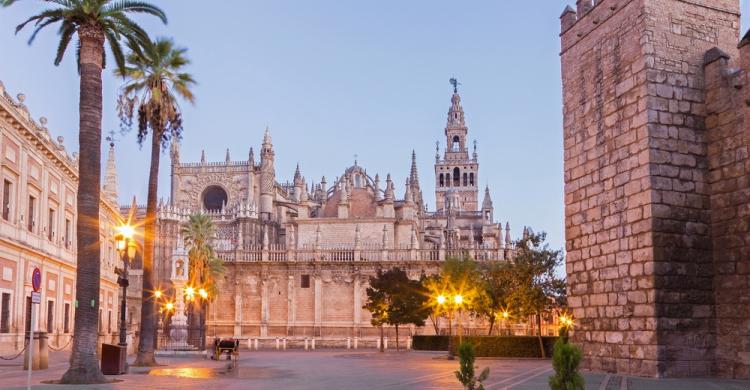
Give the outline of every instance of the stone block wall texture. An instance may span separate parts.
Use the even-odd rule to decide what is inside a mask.
[[[721,322],[722,299],[717,268],[727,257],[717,247],[729,239],[716,236],[717,217],[747,230],[747,225],[738,221],[739,210],[721,212],[715,195],[726,190],[715,172],[727,170],[712,151],[717,148],[712,131],[703,57],[714,46],[734,56],[739,38],[739,1],[733,0],[600,0],[589,9],[586,2],[578,2],[587,11],[562,14],[561,54],[564,108],[566,237],[569,304],[580,326],[573,339],[583,345],[586,368],[646,376],[704,376],[718,373],[728,376],[748,376],[742,371],[719,366],[717,358],[722,355],[737,365],[741,352],[727,353],[718,326],[738,326],[737,321]],[[735,151],[734,166],[746,165],[748,156]],[[750,343],[732,346],[750,352]],[[728,256],[739,260],[743,255]]]
[[[750,161],[748,157],[750,146],[750,125],[745,119],[750,113],[750,83],[748,79],[750,68],[750,44],[744,39],[740,47],[739,69],[735,68],[738,58],[730,58],[728,54],[717,50],[707,53],[705,67],[706,105],[706,125],[708,136],[708,182],[711,188],[711,227],[714,256],[714,284],[716,301],[716,360],[718,373],[723,376],[750,378],[750,299],[747,294],[750,284]]]

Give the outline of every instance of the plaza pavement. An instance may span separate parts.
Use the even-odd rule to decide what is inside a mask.
[[[390,352],[381,354],[373,350],[348,351],[344,350],[321,350],[311,351],[290,350],[280,351],[242,352],[236,368],[229,369],[229,362],[192,357],[159,357],[161,367],[147,369],[132,367],[129,374],[110,377],[121,382],[101,385],[69,386],[43,384],[42,381],[58,380],[67,367],[68,352],[54,352],[50,353],[50,369],[33,372],[33,389],[159,389],[166,388],[178,390],[201,389],[263,389],[282,390],[299,389],[312,390],[365,389],[369,390],[388,389],[461,389],[453,373],[458,367],[458,362],[445,360],[440,353],[426,352]],[[516,390],[548,389],[547,378],[553,373],[550,360],[522,359],[480,359],[476,361],[480,369],[489,366],[492,373],[484,385],[487,390],[511,389]],[[750,389],[750,381],[688,379],[676,380],[657,380],[617,376],[598,373],[585,373],[587,390],[649,390],[653,389],[680,390],[712,390],[716,389],[737,390]],[[21,369],[21,358],[11,361],[0,361],[0,388],[25,389],[26,372]]]

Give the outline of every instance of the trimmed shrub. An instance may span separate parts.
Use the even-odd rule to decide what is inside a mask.
[[[567,343],[562,339],[556,342],[554,346],[553,365],[555,371],[555,375],[549,378],[550,390],[584,390],[585,386],[584,378],[579,374],[578,369],[582,356],[581,350],[577,346]]]
[[[485,367],[482,371],[479,376],[476,376],[474,364],[475,360],[475,353],[473,345],[468,342],[463,342],[459,347],[458,352],[460,367],[459,371],[454,372],[459,382],[463,385],[465,390],[484,390],[483,382],[489,377],[489,367]]]
[[[467,341],[473,344],[477,357],[510,357],[533,358],[541,358],[538,336],[464,336],[461,341]],[[448,336],[442,335],[438,336],[413,336],[412,348],[415,350],[436,351],[448,351]],[[542,340],[545,350],[546,357],[552,356],[554,343],[559,337],[550,337],[544,336]],[[453,336],[453,341],[452,346],[455,354],[459,344],[459,336]]]

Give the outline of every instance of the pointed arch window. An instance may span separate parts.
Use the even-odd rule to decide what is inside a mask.
[[[468,184],[468,177],[467,173],[464,172],[463,175],[463,186],[467,186]]]
[[[451,145],[452,151],[456,152],[460,151],[460,139],[457,135],[452,138],[452,147]]]
[[[475,185],[474,174],[473,172],[469,174],[469,183],[472,187],[473,186]]]
[[[361,183],[361,179],[360,175],[355,175],[355,187],[359,188],[362,187]]]
[[[458,167],[455,167],[453,171],[453,185],[454,187],[458,187],[462,184],[460,182],[461,176],[460,171]]]
[[[444,182],[444,175],[442,172],[439,176],[439,185],[440,187],[444,187],[445,183]]]

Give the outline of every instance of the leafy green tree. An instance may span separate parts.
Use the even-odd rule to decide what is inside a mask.
[[[160,38],[143,46],[142,51],[133,46],[131,53],[126,57],[126,66],[117,70],[116,74],[123,77],[125,81],[118,99],[118,113],[123,124],[130,127],[137,111],[138,132],[137,141],[142,146],[151,133],[151,157],[148,182],[146,216],[144,232],[143,281],[139,347],[135,365],[146,366],[155,365],[154,348],[155,325],[154,306],[152,298],[153,284],[154,246],[155,239],[158,187],[158,176],[161,152],[171,141],[178,142],[183,128],[182,117],[178,102],[179,98],[192,103],[194,98],[191,88],[195,83],[191,75],[182,70],[190,63],[185,54],[187,49],[175,47],[173,40]]]
[[[564,336],[556,341],[554,346],[553,359],[554,376],[549,377],[549,385],[551,390],[583,390],[585,387],[585,381],[578,371],[578,367],[582,357],[582,351],[576,346],[566,342]]]
[[[482,371],[479,376],[475,376],[475,369],[474,365],[475,361],[475,353],[473,345],[467,341],[461,344],[458,349],[459,361],[460,365],[459,370],[454,372],[457,378],[466,390],[484,390],[482,382],[488,378],[489,374],[489,367],[485,367]]]
[[[565,298],[565,281],[557,277],[555,269],[565,261],[561,250],[552,250],[544,241],[546,237],[545,233],[531,233],[526,237],[517,241],[515,245],[517,250],[511,266],[512,274],[512,287],[508,299],[509,304],[523,316],[535,316],[537,332],[542,357],[546,357],[542,341],[541,326],[541,314],[564,304]]]
[[[513,269],[511,263],[499,262],[491,262],[481,265],[480,271],[483,282],[484,291],[483,298],[478,303],[475,308],[476,313],[486,318],[489,322],[489,326],[488,335],[492,335],[493,328],[498,318],[503,313],[507,313],[513,282]]]
[[[368,298],[366,303],[363,307],[371,313],[371,325],[379,327],[380,331],[380,352],[384,352],[384,331],[383,327],[388,321],[389,297],[387,291],[388,287],[380,283],[378,278],[370,277],[370,286],[366,290]]]
[[[105,55],[104,42],[108,43],[118,68],[125,68],[125,60],[121,46],[123,40],[137,51],[149,41],[147,33],[127,15],[134,13],[143,13],[155,16],[166,24],[166,16],[162,10],[143,1],[115,0],[50,0],[52,7],[32,16],[16,27],[16,33],[32,22],[34,30],[29,39],[29,45],[33,42],[39,32],[46,27],[58,23],[59,42],[54,60],[55,66],[61,63],[71,41],[77,35],[77,61],[80,78],[79,125],[79,144],[76,243],[77,250],[76,299],[81,303],[75,312],[75,325],[69,369],[64,373],[61,382],[67,384],[101,383],[106,380],[100,370],[96,351],[97,347],[100,282],[100,231],[99,216],[101,172],[102,71],[105,66]],[[18,0],[0,0],[0,6],[10,6]]]
[[[429,297],[420,281],[409,279],[405,271],[399,268],[393,268],[384,272],[379,270],[376,276],[370,278],[370,286],[367,290],[368,300],[365,309],[374,309],[373,316],[374,326],[380,326],[382,339],[382,325],[387,324],[395,326],[396,334],[396,349],[400,350],[399,337],[399,325],[413,324],[419,326],[423,326],[429,314],[430,310],[427,304]],[[381,338],[381,348],[383,343]]]

